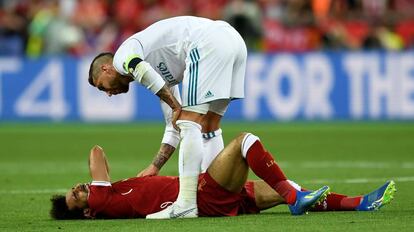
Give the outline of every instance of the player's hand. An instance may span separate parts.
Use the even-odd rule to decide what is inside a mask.
[[[139,173],[138,172],[137,177],[152,176],[157,176],[159,173],[159,169],[155,166],[152,164],[149,165],[149,166]]]
[[[172,118],[171,120],[173,121],[171,121],[174,128],[179,132],[180,130],[178,126],[176,125],[176,121],[177,121],[181,113],[182,109],[181,107],[176,107],[178,108],[173,109],[172,114]]]

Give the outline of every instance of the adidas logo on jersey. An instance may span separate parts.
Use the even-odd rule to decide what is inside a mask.
[[[205,94],[204,98],[209,98],[214,96],[214,94],[210,91],[209,91]]]

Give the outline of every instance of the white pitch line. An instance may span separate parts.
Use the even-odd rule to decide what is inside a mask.
[[[343,179],[337,179],[339,180],[331,179],[320,179],[310,180],[298,181],[298,183],[303,184],[330,184],[334,183],[345,184],[354,184],[375,183],[379,183],[384,182],[388,180],[393,180],[398,183],[399,182],[414,182],[414,176],[408,176],[404,177],[395,177],[389,178],[385,177],[381,178],[365,178]],[[0,190],[0,194],[37,194],[59,194],[67,192],[70,189],[59,188],[61,189],[42,189],[20,190]]]

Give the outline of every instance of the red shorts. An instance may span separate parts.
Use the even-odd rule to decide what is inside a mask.
[[[200,175],[199,180],[197,196],[197,201],[199,212],[199,216],[235,216],[241,214],[252,214],[259,213],[260,211],[255,203],[254,187],[253,182],[247,182],[240,193],[236,193],[230,192],[219,185],[208,173],[203,173],[205,174]]]

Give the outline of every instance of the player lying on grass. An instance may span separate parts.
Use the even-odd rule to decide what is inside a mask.
[[[288,181],[279,167],[270,154],[263,147],[258,137],[248,133],[242,133],[229,144],[216,158],[205,173],[200,175],[198,187],[198,211],[200,216],[234,216],[240,214],[256,213],[279,204],[288,204],[292,214],[299,215],[309,210],[318,202],[323,201],[323,203],[312,209],[317,211],[328,210],[373,210],[379,208],[391,200],[395,189],[393,181],[389,182],[376,191],[366,196],[353,197],[332,193],[324,200],[329,188],[325,186],[313,192],[307,191],[299,191],[300,187]],[[102,148],[95,146],[91,151],[89,159],[90,173],[93,181],[89,184],[78,184],[67,192],[66,196],[53,195],[51,216],[56,219],[105,218],[132,218],[143,217],[166,207],[174,201],[178,194],[178,177],[153,176],[135,177],[110,184],[108,164]],[[264,181],[246,181],[249,167]],[[171,218],[184,217],[192,212],[183,212],[176,214],[172,213]]]

